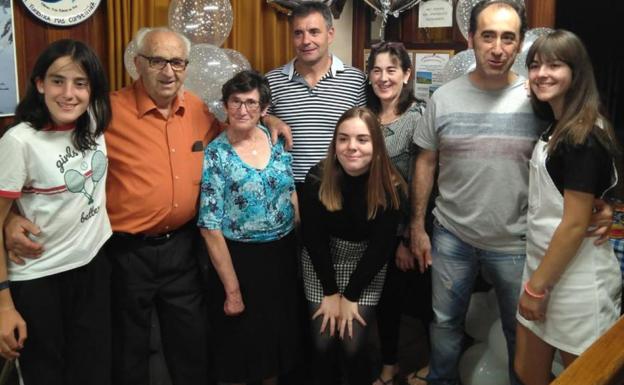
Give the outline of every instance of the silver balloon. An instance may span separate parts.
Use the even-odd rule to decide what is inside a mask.
[[[459,77],[464,74],[466,74],[471,71],[476,67],[476,61],[473,49],[468,49],[458,53],[452,57],[442,71],[441,75],[443,83],[445,83]]]
[[[209,105],[213,102],[221,99],[221,86],[237,72],[233,68],[226,54],[216,46],[208,44],[196,44],[192,46],[189,58],[189,63],[187,71],[187,77],[184,84],[186,88],[201,97],[205,103]]]
[[[138,52],[136,44],[133,39],[127,46],[124,55],[124,65],[126,70],[132,79],[134,80],[138,79],[139,76],[134,60]]]
[[[248,70],[252,68],[249,62],[246,57],[237,51],[232,49],[225,48],[221,50],[225,53],[229,60],[235,73],[244,70]]]
[[[366,4],[373,8],[376,14],[381,16],[382,18],[379,35],[381,41],[384,41],[385,28],[389,14],[398,19],[399,13],[411,8],[423,0],[364,0]]]
[[[168,18],[169,27],[174,30],[184,34],[194,43],[205,43],[217,46],[221,46],[230,34],[233,22],[233,18],[232,7],[229,0],[172,0],[169,7]]]
[[[470,15],[475,5],[482,0],[459,0],[456,7],[455,18],[460,31],[466,40],[468,40],[468,35],[470,20]],[[515,2],[524,6],[524,0],[514,0]]]
[[[221,100],[217,100],[207,103],[209,109],[216,117],[218,119],[222,122],[225,122],[227,116],[224,105],[223,104]]]
[[[529,49],[538,37],[546,35],[555,31],[551,28],[543,27],[539,27],[541,28],[536,28],[526,31],[522,47],[520,53],[518,54],[512,67],[512,71],[526,78],[528,77],[528,70],[526,66],[526,60]]]

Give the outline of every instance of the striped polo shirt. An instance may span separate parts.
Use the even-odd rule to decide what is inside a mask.
[[[293,171],[296,182],[303,182],[309,169],[326,156],[328,146],[331,141],[337,121],[344,112],[355,106],[364,106],[366,101],[365,90],[365,74],[357,69],[343,64],[336,56],[332,55],[332,63],[330,69],[314,87],[310,87],[301,75],[295,71],[294,59],[290,62],[267,73],[266,77],[269,81],[272,97],[269,113],[279,117],[291,127],[293,138]]]

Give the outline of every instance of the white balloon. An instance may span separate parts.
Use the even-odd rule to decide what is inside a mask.
[[[124,55],[124,65],[126,70],[132,79],[134,80],[138,79],[139,76],[134,60],[138,52],[136,44],[133,39],[127,46]]]
[[[235,73],[239,72],[243,70],[247,70],[251,69],[251,65],[247,59],[244,55],[237,51],[232,49],[224,48],[223,51],[226,55],[230,61],[232,66]]]
[[[506,367],[508,364],[508,354],[506,340],[502,328],[502,323],[499,317],[491,326],[488,335],[488,346],[494,358],[502,363]]]
[[[215,116],[218,119],[222,122],[225,122],[227,115],[225,108],[221,100],[216,100],[208,103],[207,104],[209,108],[209,109]]]
[[[221,99],[222,95],[221,90],[222,85],[233,76],[235,72],[226,54],[216,46],[208,44],[194,44],[191,49],[187,71],[187,77],[184,84],[186,88],[201,97],[205,103],[209,105],[213,102]]]
[[[459,366],[459,372],[462,384],[467,385],[509,385],[508,369],[506,365],[502,365],[499,361],[494,358],[492,352],[488,348],[487,344],[483,343],[479,343],[472,346],[465,351],[460,359]]]
[[[472,294],[466,315],[465,324],[466,333],[474,339],[479,342],[487,340],[489,331],[492,324],[496,320],[496,315],[491,310],[488,305],[487,297],[487,293],[481,292]]]
[[[233,20],[232,6],[229,0],[172,0],[169,7],[168,14],[169,27],[174,30],[184,34],[194,43],[205,43],[217,46],[221,46],[230,34],[232,28]]]
[[[442,71],[441,75],[443,83],[445,83],[461,76],[473,70],[476,66],[476,62],[474,53],[473,49],[468,49],[458,53],[451,58]]]
[[[513,65],[512,66],[512,71],[526,78],[528,77],[528,72],[526,64],[526,60],[529,49],[538,37],[554,32],[554,30],[550,28],[544,27],[539,27],[541,28],[536,28],[526,31],[522,47],[520,52],[517,56]]]

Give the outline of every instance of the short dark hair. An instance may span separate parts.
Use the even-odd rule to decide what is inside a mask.
[[[526,12],[524,5],[513,0],[482,0],[473,7],[470,15],[469,28],[469,33],[473,34],[476,33],[479,14],[485,9],[491,5],[497,4],[510,7],[516,12],[519,17],[521,22],[520,31],[520,40],[523,40],[526,31],[528,27]]]
[[[96,54],[84,43],[76,40],[68,39],[62,39],[52,43],[40,54],[35,63],[30,77],[26,93],[16,108],[15,115],[15,123],[28,122],[35,130],[41,130],[53,122],[45,102],[43,94],[39,93],[36,85],[38,80],[44,80],[49,67],[59,58],[69,56],[72,61],[80,66],[86,74],[89,82],[90,99],[88,109],[77,119],[72,138],[74,146],[82,152],[96,147],[96,138],[100,136],[108,125],[111,118],[111,110],[107,77],[102,65]]]
[[[294,19],[306,17],[313,13],[317,13],[321,14],[325,21],[326,25],[328,29],[332,27],[333,23],[333,19],[331,11],[329,7],[324,3],[316,1],[303,1],[297,6],[293,9],[289,17],[289,21],[292,23]]]
[[[370,74],[375,64],[376,57],[380,54],[384,53],[388,53],[391,59],[396,62],[401,68],[403,72],[412,71],[412,65],[410,56],[402,43],[390,42],[382,42],[376,45],[373,45],[367,62],[367,74],[370,79]],[[408,83],[403,85],[398,101],[396,114],[401,115],[415,102],[424,103],[424,101],[416,98],[413,93],[412,81],[408,81]],[[381,103],[378,96],[374,92],[372,85],[369,81],[366,85],[367,105],[375,114],[381,113]]]
[[[227,81],[222,87],[222,100],[224,104],[226,104],[230,96],[234,94],[250,92],[250,91],[257,90],[259,94],[260,100],[259,100],[261,108],[263,109],[269,105],[271,101],[271,94],[269,84],[265,77],[264,77],[256,71],[252,70],[243,70]]]

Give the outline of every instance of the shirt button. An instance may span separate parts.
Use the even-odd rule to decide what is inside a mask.
[[[176,175],[174,178],[177,180],[179,179],[179,176]]]
[[[165,230],[169,230],[169,226],[165,226]]]
[[[171,148],[171,152],[174,153],[175,153],[175,148]]]
[[[178,208],[178,204],[176,203],[175,202],[173,206],[175,207],[173,208]]]

